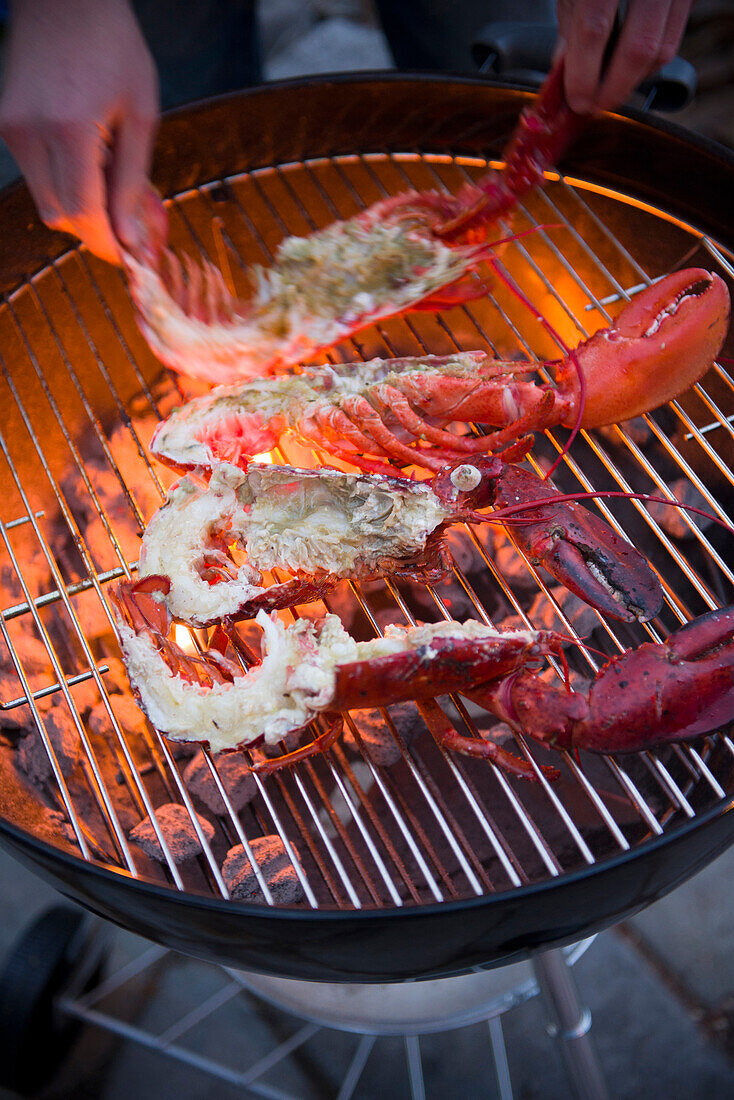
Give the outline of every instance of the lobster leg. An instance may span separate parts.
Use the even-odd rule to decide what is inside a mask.
[[[462,454],[474,454],[497,450],[505,443],[514,441],[520,435],[527,431],[541,430],[551,423],[554,404],[553,394],[549,391],[545,392],[540,401],[532,410],[520,415],[504,428],[481,436],[461,436],[431,424],[415,411],[404,394],[394,386],[382,383],[370,391],[370,398],[375,401],[381,411],[391,413],[407,431],[417,439],[422,439],[443,448],[443,453],[454,456]]]
[[[483,297],[491,291],[491,283],[471,277],[459,281],[434,293],[411,306],[411,310],[417,312],[423,311],[430,312],[452,308],[470,301]]]
[[[734,605],[708,613],[686,625],[659,645],[645,644],[610,661],[595,678],[589,694],[589,715],[572,730],[573,746],[596,752],[626,752],[709,733],[734,719]]]
[[[445,459],[436,456],[435,448],[429,452],[410,447],[400,442],[383,422],[379,414],[364,397],[350,396],[343,401],[343,410],[355,420],[360,429],[367,432],[390,457],[403,463],[418,465],[437,472],[444,465]]]
[[[297,576],[275,585],[271,586],[258,595],[248,600],[226,616],[228,622],[234,622],[254,618],[261,609],[266,612],[291,608],[299,604],[308,604],[324,598],[342,579],[335,575],[325,574],[321,576]],[[201,624],[205,626],[214,625],[219,619],[215,619],[210,623]]]
[[[551,70],[534,102],[523,110],[515,130],[503,153],[505,168],[503,173],[492,173],[466,189],[463,210],[436,229],[436,235],[448,241],[478,233],[482,227],[509,213],[520,198],[534,186],[544,182],[544,171],[551,168],[564,153],[584,125],[584,117],[573,112],[566,102],[564,90],[564,62],[562,56]],[[467,200],[473,195],[477,195],[472,203]],[[461,191],[456,198],[463,199]]]
[[[400,470],[386,463],[366,456],[364,450],[368,453],[386,454],[380,446],[364,437],[365,448],[355,450],[349,443],[345,444],[338,435],[334,435],[332,414],[338,414],[345,421],[345,428],[342,433],[347,440],[353,439],[355,434],[362,435],[341,410],[330,409],[328,413],[316,412],[311,418],[305,418],[299,422],[297,429],[304,439],[322,449],[324,453],[352,464],[364,472],[392,476],[400,476]]]
[[[325,752],[337,741],[343,730],[343,717],[339,714],[325,714],[325,718],[328,723],[327,729],[307,744],[281,756],[259,761],[251,766],[251,772],[262,776],[267,775],[317,754]]]
[[[459,734],[438,705],[432,700],[424,700],[416,704],[432,736],[440,748],[455,751],[462,755],[488,760],[508,774],[535,782],[539,782],[538,776],[532,765],[527,761],[506,750],[491,740],[469,737]],[[540,771],[550,782],[560,777],[560,771],[552,766],[539,766]]]
[[[375,454],[382,456],[389,457],[389,453],[365,434],[360,429],[347,415],[345,411],[337,407],[326,407],[315,410],[312,419],[316,423],[326,439],[330,441],[330,448],[341,448],[342,437],[358,454]],[[298,431],[307,436],[309,432],[302,429],[307,428],[307,423],[302,421],[298,426]]]
[[[379,384],[370,391],[370,396],[382,413],[391,412],[403,427],[416,439],[425,439],[459,455],[483,452],[492,449],[492,436],[476,437],[462,437],[431,424],[412,409],[406,397],[396,387],[386,384]]]
[[[647,621],[659,612],[664,597],[660,581],[643,556],[630,544],[620,537],[600,518],[576,503],[556,500],[561,494],[548,482],[531,471],[503,461],[503,457],[482,455],[444,469],[432,481],[433,492],[450,507],[456,520],[503,522],[503,508],[507,513],[505,522],[510,536],[533,564],[542,566],[557,580],[597,610],[622,621]],[[464,471],[473,476],[474,488],[460,492],[458,478]],[[476,511],[493,504],[495,512],[488,516]]]

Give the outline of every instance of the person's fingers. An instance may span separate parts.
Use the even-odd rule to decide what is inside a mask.
[[[604,52],[613,28],[618,5],[616,0],[599,0],[593,4],[559,5],[558,9],[561,33],[566,40],[564,87],[568,104],[576,113],[583,114],[594,111]]]
[[[658,68],[662,45],[670,14],[671,0],[639,0],[628,8],[617,45],[606,73],[601,83],[597,98],[597,108],[601,110],[613,108],[626,100],[642,80]]]
[[[159,260],[160,252],[166,245],[168,237],[168,214],[159,193],[152,185],[148,184],[141,198],[137,214],[137,220],[142,229],[142,236],[136,254],[136,258],[155,267]]]
[[[56,226],[74,234],[95,254],[112,263],[120,263],[119,247],[107,213],[107,189],[105,171],[108,152],[101,130],[95,126],[71,124],[51,145],[51,170],[65,224]]]
[[[661,67],[671,61],[677,54],[682,42],[694,0],[672,0],[667,23],[662,39],[657,62],[653,70]]]
[[[141,232],[140,209],[143,197],[149,187],[148,176],[157,121],[156,115],[145,116],[139,113],[129,112],[122,116],[114,135],[107,175],[108,191],[108,207],[111,223],[118,239],[133,253],[139,244]]]

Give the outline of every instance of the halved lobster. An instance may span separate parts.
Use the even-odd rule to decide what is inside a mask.
[[[535,383],[521,378],[532,367],[527,363],[495,361],[480,351],[309,368],[298,373],[220,387],[176,409],[156,430],[149,448],[157,458],[180,469],[211,467],[221,460],[236,463],[274,447],[288,429],[326,452],[365,470],[396,473],[396,467],[412,464],[435,470],[461,457],[501,449],[523,432],[559,424],[592,428],[639,416],[682,393],[701,378],[721,348],[728,328],[729,294],[721,278],[699,268],[676,272],[639,294],[623,308],[613,324],[593,335],[562,361],[543,364],[555,374],[555,384]],[[486,436],[465,437],[447,429],[451,423],[469,421],[499,428]]]
[[[563,500],[557,490],[533,473],[489,455],[477,455],[473,462],[448,465],[426,483],[382,475],[350,474],[331,469],[309,470],[283,466],[250,464],[244,471],[228,464],[217,465],[206,488],[187,477],[175,485],[144,531],[138,576],[159,579],[160,596],[175,619],[200,627],[320,599],[343,578],[360,579],[399,575],[429,583],[442,579],[452,566],[442,533],[448,525],[462,521],[503,523],[503,508],[512,506],[512,535],[529,557],[591,605],[617,619],[645,621],[659,613],[664,593],[657,577],[637,550],[581,505]],[[263,587],[263,570],[286,569],[290,579]],[[538,504],[527,516],[518,516],[517,503]],[[491,505],[496,509],[490,516],[478,511]],[[517,445],[514,452],[519,458],[525,449]]]
[[[437,309],[485,295],[486,283],[467,277],[504,242],[487,238],[489,226],[498,222],[534,184],[543,183],[544,173],[565,150],[583,121],[564,104],[562,60],[549,76],[537,99],[524,110],[504,154],[505,171],[489,173],[477,183],[464,185],[456,196],[436,191],[411,191],[384,199],[349,220],[337,222],[307,237],[289,237],[279,245],[272,268],[252,267],[253,298],[240,302],[229,292],[218,269],[208,262],[181,261],[165,247],[166,229],[162,208],[151,197],[147,239],[137,255],[122,253],[142,332],[161,361],[175,370],[216,383],[233,382],[292,365],[375,322],[413,308]]]
[[[487,741],[459,735],[431,701],[446,693],[461,692],[519,730],[551,747],[581,749],[599,753],[629,752],[710,732],[734,719],[734,606],[706,614],[671,635],[664,644],[645,644],[610,660],[598,673],[587,696],[547,684],[528,668],[548,654],[561,655],[562,636],[548,631],[498,632],[478,622],[430,624],[411,628],[390,627],[383,638],[356,643],[333,614],[316,623],[301,619],[289,627],[260,611],[257,620],[264,632],[262,661],[245,672],[241,664],[227,657],[221,636],[203,657],[189,656],[167,638],[170,616],[145,592],[149,581],[120,584],[115,596],[123,656],[136,697],[150,721],[171,739],[208,743],[213,752],[275,743],[323,715],[328,729],[308,745],[255,767],[264,773],[326,749],[341,733],[341,711],[413,700],[423,701],[430,730],[444,747],[491,760],[515,774],[531,779],[539,777],[535,767]],[[544,770],[549,779],[558,774],[552,767]],[[242,651],[234,632],[227,637]]]

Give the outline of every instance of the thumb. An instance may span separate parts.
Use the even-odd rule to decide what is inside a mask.
[[[115,233],[124,246],[131,252],[138,250],[144,231],[140,216],[140,206],[149,187],[148,176],[157,119],[126,112],[122,117],[116,130],[108,164],[108,202],[110,219]]]

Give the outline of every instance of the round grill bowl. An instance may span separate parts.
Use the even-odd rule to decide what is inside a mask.
[[[422,895],[399,906],[381,895],[355,904],[284,907],[232,901],[130,872],[55,839],[10,777],[0,798],[0,835],[7,849],[70,897],[120,925],[180,951],[231,966],[298,978],[326,981],[375,982],[446,976],[520,960],[535,950],[570,943],[610,925],[659,898],[707,864],[734,840],[731,800],[734,789],[734,752],[727,738],[718,735],[701,741],[693,750],[670,750],[630,764],[634,790],[646,790],[640,775],[657,785],[647,813],[630,826],[629,803],[616,827],[626,843],[603,846],[586,860],[565,860],[548,851],[539,871],[523,873],[522,859],[504,851],[509,865],[521,871],[507,882],[490,870],[477,870],[479,890],[462,884],[438,901]],[[262,172],[266,194],[270,170],[281,168],[297,188],[279,211],[286,226],[300,178],[285,170],[308,163],[316,176],[336,164],[347,180],[351,163],[394,169],[475,172],[500,149],[529,93],[469,80],[391,75],[347,77],[275,85],[179,110],[163,119],[153,176],[163,195],[188,203],[196,237],[199,188],[214,202],[227,200],[225,181]],[[587,198],[583,225],[601,221],[623,252],[634,238],[635,263],[656,275],[684,261],[685,244],[694,261],[731,276],[730,197],[734,183],[734,157],[723,149],[642,117],[607,116],[593,122],[561,167],[565,178],[556,183],[563,218],[572,222],[559,189],[579,188]],[[38,222],[24,187],[14,187],[0,197],[0,224],[4,245],[0,284],[14,324],[30,335],[24,359],[7,351],[6,378],[21,391],[30,368],[53,372],[21,298],[74,252]],[[722,427],[709,437],[699,476],[707,477],[712,450],[718,458],[712,486],[723,502],[730,500],[730,439]],[[33,509],[41,487],[36,456],[18,448],[11,461]],[[714,404],[728,416],[732,406],[725,370],[706,382]],[[68,466],[68,439],[56,446],[50,432],[43,449],[52,473]],[[681,598],[695,615],[707,610],[701,587],[687,576]],[[116,415],[108,392],[92,392],[94,413],[103,425]],[[159,369],[139,338],[133,349],[145,380],[154,379]],[[713,556],[695,548],[691,568],[698,578],[724,544],[715,533]],[[61,400],[61,417],[74,444],[79,419]],[[28,397],[29,416],[37,432],[43,429],[44,405]],[[81,330],[105,363],[108,350],[89,324]],[[732,602],[731,581],[725,575],[714,589],[721,602]],[[543,848],[544,809],[527,814]],[[599,462],[589,444],[578,441],[581,464]],[[117,274],[107,271],[108,284],[91,282],[106,301]],[[479,801],[491,824],[494,811],[480,787]],[[131,401],[136,386],[121,380],[118,388]],[[690,446],[675,451],[696,470]],[[614,800],[603,799],[606,815],[615,819]],[[588,823],[582,813],[575,826],[583,838]],[[6,428],[10,440],[16,415],[11,410]],[[286,231],[275,219],[273,242]],[[323,207],[321,225],[337,215]],[[43,314],[46,325],[56,325],[54,312]],[[510,786],[523,801],[526,788]],[[88,272],[104,272],[92,259]]]

